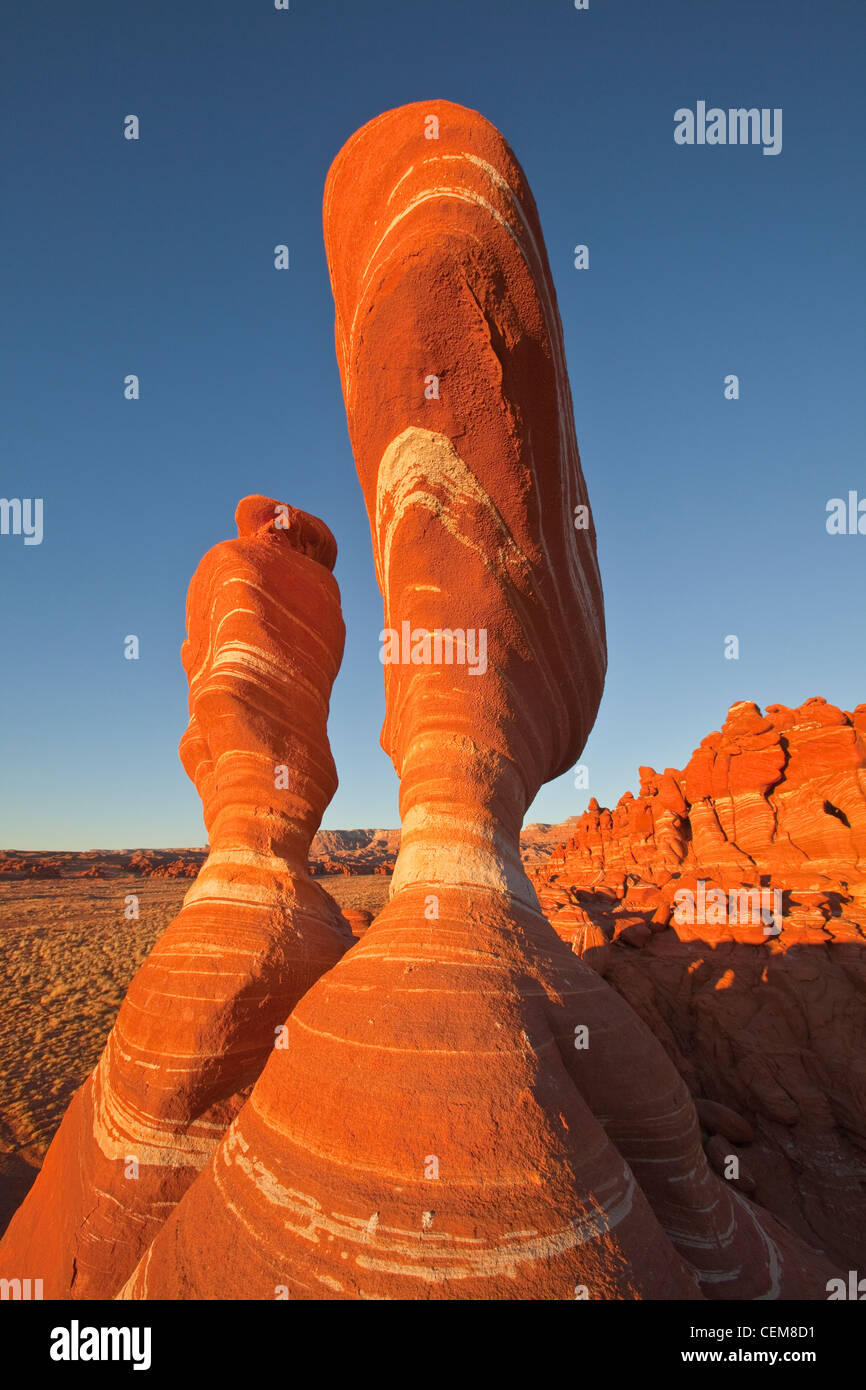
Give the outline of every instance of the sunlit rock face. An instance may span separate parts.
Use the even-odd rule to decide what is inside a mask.
[[[738,1159],[743,1188],[846,1269],[858,1261],[866,1237],[866,1201],[862,1181],[862,1155],[866,1142],[866,1009],[866,705],[847,712],[814,697],[798,707],[737,702],[718,731],[706,736],[683,770],[640,768],[640,795],[626,794],[611,812],[593,802],[556,851],[529,870],[543,909],[557,932],[584,961],[605,976],[650,1026],[702,1105],[724,1102],[745,1118],[752,1136],[743,1154],[730,1142],[725,1154]],[[713,1126],[703,1126],[710,1160],[724,1173]]]
[[[861,929],[866,871],[866,705],[847,713],[815,697],[796,709],[771,704],[764,715],[752,701],[733,704],[720,730],[705,737],[683,770],[641,767],[639,797],[626,793],[611,812],[591,800],[587,812],[571,825],[572,833],[544,862],[533,865],[530,872],[543,906],[567,940],[584,915],[608,915],[612,899],[620,917],[639,915],[654,930],[672,926],[679,936],[761,943],[770,935],[782,946],[866,941]],[[738,909],[740,894],[761,895],[765,917]]]
[[[333,568],[337,548],[328,529],[314,517],[264,497],[248,497],[238,505],[238,539],[218,544],[203,558],[190,585],[183,659],[190,686],[190,723],[181,741],[180,756],[202,799],[211,850],[180,911],[133,979],[100,1061],[69,1107],[39,1176],[0,1244],[0,1267],[5,1276],[43,1278],[46,1297],[106,1298],[117,1292],[176,1203],[208,1159],[260,1073],[294,1004],[354,941],[335,904],[307,873],[307,850],[337,783],[326,730],[329,695],[342,657],[344,629]]]
[[[325,193],[325,237],[336,308],[336,343],[352,444],[368,512],[376,571],[384,601],[385,746],[401,779],[402,840],[389,902],[353,949],[306,994],[287,1019],[288,1050],[275,1051],[210,1162],[172,1214],[123,1290],[126,1298],[529,1299],[822,1297],[828,1272],[811,1251],[710,1170],[690,1092],[651,1031],[545,921],[519,858],[522,817],[541,783],[569,768],[583,747],[600,700],[605,662],[603,610],[592,525],[575,440],[559,320],[538,218],[524,175],[501,135],[476,112],[438,100],[388,112],[353,135],[332,166]]]

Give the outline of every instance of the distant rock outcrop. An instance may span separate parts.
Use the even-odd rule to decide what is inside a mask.
[[[399,850],[400,830],[369,829],[319,831],[313,841],[310,852],[310,872],[318,876],[339,874],[362,875],[391,873]]]
[[[77,879],[110,880],[129,875],[158,879],[175,878],[196,878],[207,856],[207,850],[188,849],[180,850],[137,850],[62,852],[47,854],[34,851],[0,851],[0,882],[26,879]]]
[[[190,685],[190,722],[181,742],[181,759],[202,798],[211,851],[178,916],[158,942],[133,980],[95,1072],[75,1095],[32,1189],[0,1242],[0,1273],[42,1279],[46,1298],[106,1298],[116,1293],[181,1195],[207,1160],[279,1041],[283,1022],[295,1003],[355,940],[336,906],[307,873],[308,846],[338,783],[326,732],[329,695],[342,657],[344,630],[333,566],[337,548],[328,529],[312,516],[262,497],[250,497],[237,507],[238,539],[217,545],[203,558],[190,585],[183,659]],[[146,868],[153,863],[147,853],[132,857]]]
[[[523,826],[520,835],[520,843],[521,855],[524,865],[530,865],[540,860],[544,860],[568,838],[580,817],[574,816],[559,824],[539,823],[531,823]]]
[[[138,849],[133,851],[63,851],[49,855],[32,851],[0,851],[0,882],[7,880],[87,877],[94,879],[111,879],[130,874],[156,879],[186,877],[195,878],[207,856],[207,849],[172,850]],[[316,877],[339,874],[355,876],[392,874],[400,845],[400,829],[353,829],[349,830],[319,830],[313,838],[309,854],[309,872]],[[527,863],[545,859],[571,832],[569,828],[579,820],[575,817],[559,825],[531,824],[522,828],[520,840],[522,856]]]

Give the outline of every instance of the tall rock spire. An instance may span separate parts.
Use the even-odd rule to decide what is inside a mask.
[[[329,695],[342,658],[344,628],[333,567],[337,548],[327,526],[301,511],[256,495],[237,506],[238,539],[221,543],[205,555],[190,584],[182,658],[190,684],[190,723],[181,741],[181,758],[201,797],[211,850],[180,911],[133,979],[100,1061],[70,1105],[35,1183],[0,1244],[0,1268],[5,1276],[43,1278],[46,1297],[105,1298],[116,1293],[182,1194],[208,1159],[276,1045],[288,1012],[314,982],[354,941],[335,904],[307,874],[307,850],[338,782],[326,730]]]
[[[287,1021],[289,1051],[275,1052],[216,1152],[125,1286],[123,1297],[477,1299],[772,1297],[816,1292],[827,1276],[816,1256],[709,1172],[689,1091],[659,1045],[629,1007],[563,944],[543,917],[518,855],[521,818],[542,782],[565,771],[581,751],[601,697],[605,659],[602,601],[591,520],[577,452],[558,314],[534,203],[516,159],[498,132],[474,111],[438,100],[389,111],[355,134],[334,162],[325,193],[325,236],[336,307],[336,341],[352,444],[367,507],[385,615],[382,643],[387,711],[382,740],[401,778],[402,841],[389,903],[360,941],[298,1004]]]

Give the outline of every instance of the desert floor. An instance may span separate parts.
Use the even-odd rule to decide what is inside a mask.
[[[107,881],[70,879],[0,883],[0,1228],[2,1232],[33,1180],[72,1095],[96,1063],[132,976],[158,937],[175,916],[190,885],[189,879],[148,879],[128,875]],[[344,907],[365,908],[376,914],[388,899],[389,878],[381,875],[355,876],[336,875],[316,879]],[[139,919],[125,919],[127,895],[139,898]]]

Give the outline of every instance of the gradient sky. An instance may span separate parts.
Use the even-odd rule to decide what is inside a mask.
[[[300,0],[278,13],[270,0],[116,0],[72,5],[53,0],[4,13],[2,244],[4,248],[0,496],[44,498],[43,545],[0,535],[0,845],[9,849],[201,845],[201,805],[176,756],[188,709],[180,659],[186,586],[204,550],[232,534],[238,498],[262,491],[324,517],[335,534],[348,646],[332,700],[330,735],[341,782],[324,826],[396,826],[396,777],[378,742],[384,708],[378,634],[383,624],[365,512],[351,457],[333,345],[333,313],[321,232],[321,195],[329,163],[353,130],[386,108],[440,96],[479,109],[503,131],[524,167],[538,204],[563,321],[581,455],[597,526],[610,652],[606,692],[585,755],[590,791],[575,791],[570,774],[543,788],[527,819],[556,821],[637,788],[637,765],[680,766],[736,699],[795,704],[817,693],[849,709],[866,698],[863,622],[866,536],[828,536],[826,501],[866,487],[864,440],[863,66],[866,12],[860,0],[738,0],[696,7],[693,0],[592,0],[584,13],[567,0],[326,3]],[[783,108],[783,151],[774,158],[753,147],[677,147],[673,112],[697,104]],[[123,378],[138,373],[142,399],[124,401]],[[141,660],[123,660],[125,634],[140,636]],[[273,247],[290,246],[291,271],[273,269]],[[573,269],[575,244],[590,245],[590,270]],[[723,399],[725,374],[739,374],[741,399]],[[122,138],[128,112],[142,121],[138,143]],[[740,637],[740,660],[724,660],[725,635]]]

